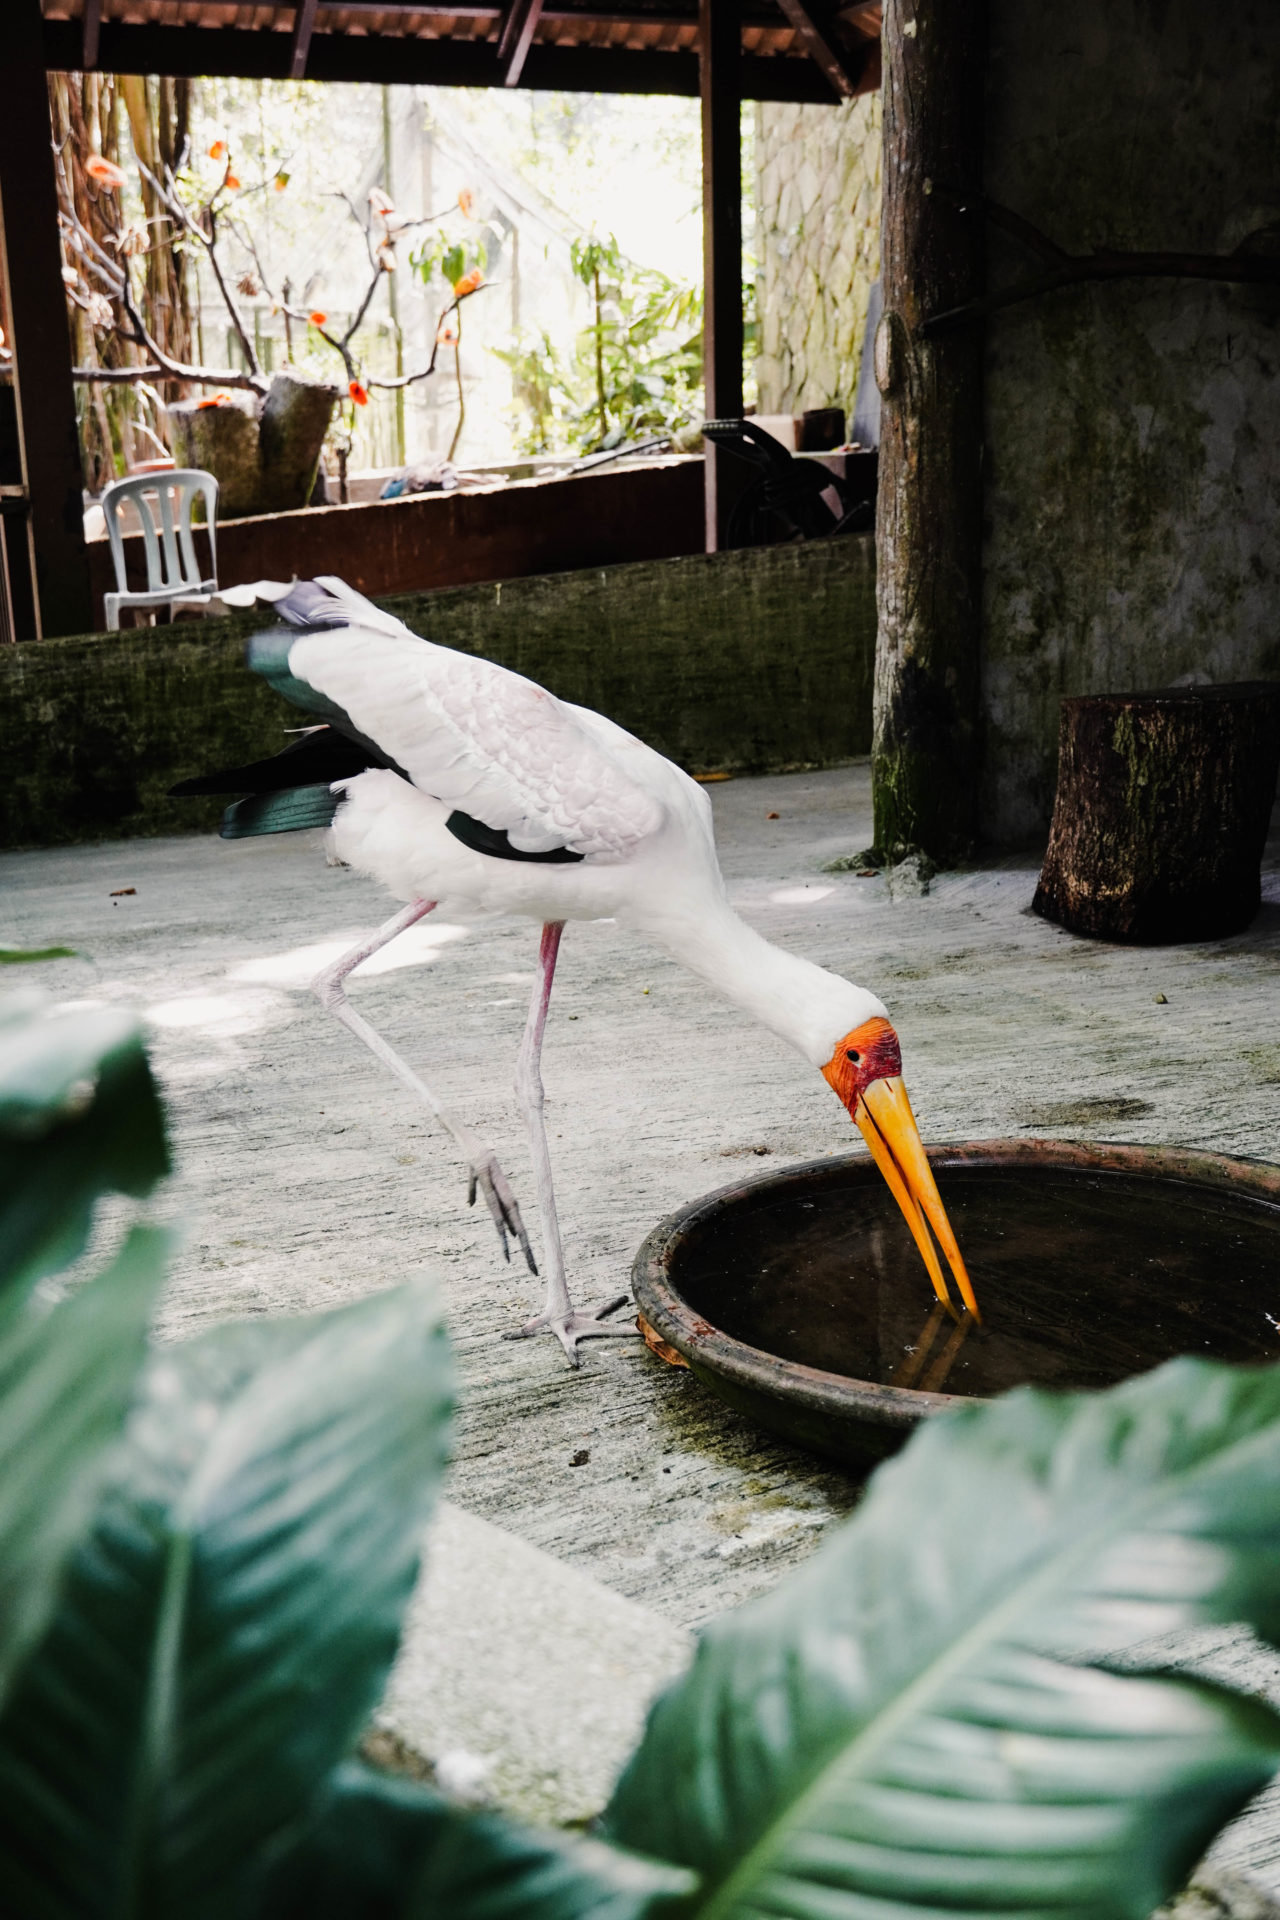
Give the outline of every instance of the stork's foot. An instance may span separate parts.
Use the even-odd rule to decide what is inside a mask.
[[[530,1338],[541,1332],[551,1332],[561,1343],[570,1366],[576,1370],[581,1364],[577,1348],[581,1340],[599,1337],[639,1338],[638,1330],[633,1323],[610,1323],[605,1317],[627,1304],[628,1296],[624,1293],[609,1298],[594,1308],[580,1309],[570,1308],[559,1314],[545,1313],[502,1336],[510,1340]]]
[[[508,1236],[519,1244],[531,1272],[537,1276],[538,1268],[516,1199],[508,1181],[495,1156],[490,1152],[484,1159],[471,1162],[469,1169],[468,1205],[474,1205],[479,1191],[483,1195],[497,1230],[505,1260],[511,1260]]]

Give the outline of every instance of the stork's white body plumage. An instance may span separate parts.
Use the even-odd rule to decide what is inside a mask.
[[[329,698],[405,772],[373,769],[341,784],[344,798],[331,830],[333,851],[350,866],[377,878],[400,900],[431,899],[454,920],[512,913],[544,923],[613,917],[656,942],[821,1066],[843,1034],[886,1010],[874,995],[761,939],[730,908],[716,856],[710,804],[704,790],[672,763],[602,715],[564,702],[499,665],[426,642],[353,594],[353,625],[299,638],[289,647],[289,670]],[[457,809],[507,835],[514,850],[532,855],[564,848],[582,858],[561,864],[494,858],[461,842],[445,823]]]
[[[945,1292],[925,1214],[961,1278],[962,1271],[898,1076],[901,1058],[885,1009],[874,994],[764,940],[733,911],[719,870],[708,795],[680,769],[606,718],[559,700],[518,673],[424,640],[331,576],[286,595],[279,608],[301,630],[268,635],[250,660],[288,697],[326,718],[344,769],[341,777],[310,785],[327,766],[325,741],[308,738],[275,759],[185,789],[319,795],[337,857],[381,882],[405,907],[384,929],[316,980],[318,996],[443,1120],[469,1161],[472,1190],[483,1190],[503,1239],[515,1232],[535,1265],[517,1205],[494,1156],[349,1005],[344,981],[358,963],[434,907],[461,921],[516,914],[542,925],[540,969],[517,1071],[517,1089],[529,1124],[549,1286],[544,1312],[520,1331],[553,1330],[574,1363],[580,1338],[622,1330],[601,1320],[617,1300],[585,1313],[571,1307],[565,1282],[542,1105],[540,1051],[560,935],[565,922],[610,917],[663,948],[820,1067],[863,1130],[905,1213],[940,1294]],[[251,825],[224,826],[224,832],[270,831],[303,823],[296,809],[259,807]]]

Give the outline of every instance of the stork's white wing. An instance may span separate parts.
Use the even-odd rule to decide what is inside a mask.
[[[575,717],[571,709],[534,683],[493,663],[429,643],[379,612],[379,631],[361,623],[301,635],[288,649],[289,672],[330,699],[422,789],[491,828],[506,832],[513,848],[530,854],[565,846],[582,855],[622,856],[661,825],[664,808]]]

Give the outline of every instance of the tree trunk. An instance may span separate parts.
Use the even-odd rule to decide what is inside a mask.
[[[982,109],[985,31],[983,0],[939,0],[924,9],[910,0],[888,0],[884,12],[882,281],[885,307],[875,343],[875,376],[883,397],[877,523],[878,614],[873,772],[876,844],[889,859],[919,849],[943,865],[967,854],[976,832],[981,553],[982,334],[976,326],[934,337],[920,332],[927,317],[975,297],[982,290]]]
[[[1076,933],[1124,943],[1153,944],[1222,938],[1247,928],[1260,906],[1260,864],[1275,795],[1280,751],[1280,683],[1247,683],[1142,694],[1075,697],[1062,701],[1058,787],[1049,843],[1033,906],[1036,912]]]

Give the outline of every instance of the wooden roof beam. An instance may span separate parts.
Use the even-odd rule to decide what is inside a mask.
[[[543,0],[510,0],[503,15],[498,44],[498,58],[501,68],[503,86],[509,88],[518,85],[542,11]]]
[[[737,0],[700,0],[699,69],[701,110],[704,289],[703,363],[705,417],[738,419],[743,413],[743,351],[741,185],[741,29]],[[741,491],[742,474],[735,472],[735,458],[711,441],[704,441],[705,547],[710,554],[727,546],[733,507]]]
[[[835,17],[843,25],[863,38],[879,40],[882,32],[883,0],[852,0],[852,4],[841,7]]]
[[[97,66],[103,5],[103,0],[84,0],[82,23],[82,71],[92,72]]]
[[[261,29],[173,27],[123,23],[108,18],[103,21],[99,68],[107,72],[281,79],[289,77],[289,36]],[[316,33],[310,44],[306,77],[322,83],[331,81],[490,87],[501,81],[492,41],[467,39],[427,41],[408,36]],[[521,77],[520,86],[537,90],[695,96],[699,93],[697,52],[555,46],[534,39]],[[746,54],[741,57],[741,97],[756,100],[817,103],[831,100],[830,84],[810,59]],[[44,21],[45,66],[56,71],[82,71],[81,20]]]
[[[852,98],[867,88],[861,85],[863,61],[848,54],[818,20],[812,9],[812,0],[779,0],[780,9],[840,99]]]
[[[289,78],[296,80],[303,78],[305,74],[311,39],[315,24],[319,0],[299,0],[295,13],[290,59]]]
[[[58,212],[40,0],[11,0],[5,11],[5,103],[0,119],[0,265],[12,338],[12,365],[20,447],[22,498],[9,498],[4,535],[20,639],[89,632],[93,625],[88,558],[83,532],[83,478],[57,217]],[[71,22],[78,59],[83,54],[79,22]]]

